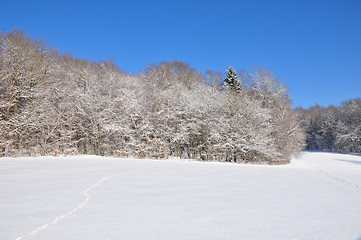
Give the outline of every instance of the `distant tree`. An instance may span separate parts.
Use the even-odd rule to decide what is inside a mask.
[[[361,99],[352,99],[342,103],[340,107],[328,106],[327,108],[316,105],[308,109],[298,109],[303,120],[303,127],[306,133],[306,149],[313,150],[321,150],[342,152],[349,153],[361,153],[361,126],[360,122],[361,116]]]
[[[336,140],[336,144],[339,151],[349,153],[361,153],[361,99],[357,98],[352,100],[346,101],[341,105],[340,110],[339,120],[337,125]]]

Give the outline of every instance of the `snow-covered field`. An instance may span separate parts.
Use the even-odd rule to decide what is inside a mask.
[[[282,166],[265,166],[168,160],[138,160],[106,158],[90,156],[72,157],[0,158],[0,239],[94,240],[117,239],[165,239],[301,239],[361,239],[361,157],[348,155],[325,153],[304,153],[300,159],[294,159],[290,165]]]

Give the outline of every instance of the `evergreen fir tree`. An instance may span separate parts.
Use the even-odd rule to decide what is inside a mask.
[[[225,86],[239,93],[241,91],[242,87],[241,81],[238,78],[238,76],[236,72],[232,66],[231,65],[227,71],[227,76],[224,81],[225,82]]]

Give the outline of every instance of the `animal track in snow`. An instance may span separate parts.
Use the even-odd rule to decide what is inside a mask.
[[[357,184],[350,182],[345,179],[337,177],[319,168],[317,168],[320,172],[331,178],[340,182],[347,185],[350,185],[357,188],[361,189],[361,186]]]
[[[57,224],[58,222],[67,217],[74,214],[74,213],[82,208],[89,202],[90,196],[89,192],[93,189],[100,185],[103,182],[114,176],[118,175],[120,174],[114,174],[116,175],[112,175],[104,177],[100,180],[83,191],[84,197],[85,195],[85,200],[78,205],[78,206],[64,214],[56,218],[50,222],[41,226],[37,228],[31,232],[17,238],[14,240],[19,240],[31,237],[35,235],[39,232],[48,227],[49,226]]]

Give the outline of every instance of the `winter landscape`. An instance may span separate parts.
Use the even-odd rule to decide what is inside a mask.
[[[361,157],[352,155],[311,152],[305,152],[297,159],[292,159],[291,164],[278,166],[236,164],[179,160],[147,160],[107,158],[94,156],[19,158],[0,158],[0,239],[75,239],[256,239],[361,239]]]
[[[250,72],[229,67],[225,74],[209,70],[205,75],[183,62],[175,61],[149,65],[143,72],[133,75],[124,73],[111,61],[92,62],[78,59],[66,54],[59,54],[40,40],[34,40],[23,32],[15,30],[6,34],[1,33],[0,140],[0,239],[251,239],[361,239],[361,144],[361,102],[359,98],[348,100],[337,106],[292,109],[292,104],[286,85],[267,69],[259,67]],[[301,152],[305,149],[340,152],[345,154],[313,152]]]
[[[281,1],[277,0],[211,1],[94,1],[2,1],[0,19],[0,240],[144,240],[148,239],[163,240],[243,240],[282,239],[361,240],[361,32],[361,1]]]

